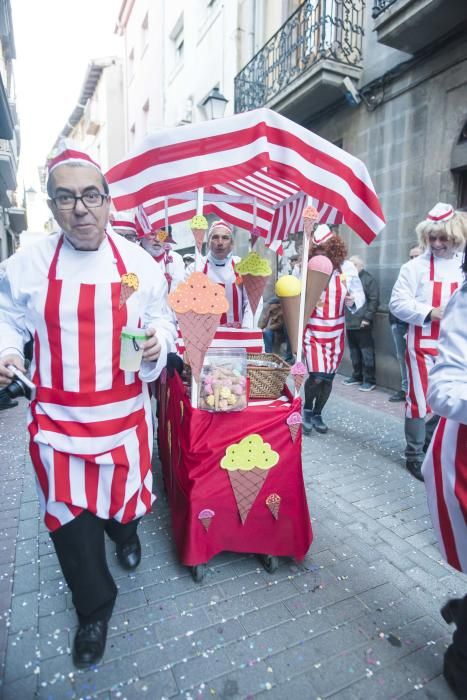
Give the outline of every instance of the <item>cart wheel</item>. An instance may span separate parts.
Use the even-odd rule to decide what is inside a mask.
[[[278,557],[270,555],[259,555],[264,568],[268,573],[272,574],[277,570],[279,565],[279,561]]]
[[[198,583],[202,582],[205,576],[206,572],[206,564],[199,564],[201,565],[196,565],[191,567],[191,571],[194,581]]]

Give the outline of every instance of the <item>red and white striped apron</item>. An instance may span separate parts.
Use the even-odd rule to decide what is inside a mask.
[[[441,553],[449,564],[460,571],[467,573],[467,425],[442,417],[439,422],[428,450],[422,468],[430,513]]]
[[[347,287],[345,276],[334,270],[327,288],[322,294],[318,305],[313,312],[306,325],[303,343],[303,350],[309,372],[335,373],[340,365],[344,350],[345,326],[344,300],[347,293]]]
[[[409,324],[406,345],[406,360],[408,380],[408,389],[406,397],[406,417],[411,418],[423,418],[432,410],[427,406],[426,397],[428,386],[428,373],[435,362],[440,326],[439,321],[433,321],[422,326]],[[445,306],[458,286],[458,282],[436,281],[435,276],[435,259],[433,254],[430,259],[430,274],[426,298],[433,308]]]
[[[224,287],[229,306],[229,310],[221,316],[220,323],[221,326],[229,324],[241,324],[243,319],[243,299],[241,279],[235,269],[235,263],[232,259],[231,264],[235,281],[231,283],[225,283],[217,280],[214,276],[209,278],[214,282]],[[204,266],[203,273],[209,275],[209,264],[207,260]]]
[[[112,518],[124,523],[140,517],[150,510],[153,499],[151,463],[152,427],[150,403],[147,387],[134,372],[124,372],[119,369],[120,336],[123,325],[140,326],[137,292],[130,296],[125,305],[119,310],[121,281],[92,284],[85,284],[57,278],[57,265],[64,236],[59,239],[48,273],[48,282],[32,299],[32,313],[35,327],[33,373],[33,380],[37,387],[36,397],[30,407],[30,450],[46,526],[52,531],[69,522],[85,509],[104,519]],[[114,242],[108,237],[119,277],[126,273],[125,265]]]

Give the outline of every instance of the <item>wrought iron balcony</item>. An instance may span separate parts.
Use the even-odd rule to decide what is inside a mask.
[[[372,11],[372,17],[375,18],[385,11],[388,7],[396,2],[396,0],[374,0],[374,5]]]
[[[326,61],[344,67],[361,67],[362,51],[364,0],[305,0],[273,36],[238,74],[235,79],[235,112],[241,112],[267,105],[271,107],[275,97],[288,88],[292,88],[294,82],[322,62]]]

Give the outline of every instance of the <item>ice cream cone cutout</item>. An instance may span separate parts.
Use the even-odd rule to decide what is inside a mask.
[[[305,235],[309,238],[313,230],[314,225],[319,218],[319,214],[316,208],[312,206],[309,206],[304,209],[303,213],[303,217],[304,227],[303,227]]]
[[[139,286],[139,279],[135,273],[126,273],[121,276],[121,284],[119,304],[119,310],[123,307],[131,295],[138,290]]]
[[[271,493],[266,499],[266,504],[274,518],[278,521],[281,499],[280,495],[275,493]]]
[[[307,373],[306,366],[301,362],[297,362],[292,366],[290,374],[292,375],[294,382],[294,387],[296,392],[299,392],[304,380]]]
[[[203,215],[199,214],[193,217],[190,223],[191,230],[195,239],[195,243],[198,251],[201,253],[203,243],[206,232],[208,228],[208,223],[206,218]]]
[[[289,415],[286,421],[292,438],[292,441],[295,442],[301,426],[302,422],[302,418],[300,412],[294,412]]]
[[[267,282],[272,273],[271,267],[268,261],[254,252],[250,252],[241,260],[235,265],[235,269],[241,276],[244,287],[246,291],[252,312],[255,313]]]
[[[204,528],[206,532],[208,532],[212,519],[216,512],[210,509],[203,509],[198,515],[198,517]]]
[[[301,284],[299,279],[291,275],[286,275],[278,279],[275,286],[276,295],[279,297],[281,305],[283,316],[291,346],[293,354],[297,354],[297,347],[300,307],[300,296]]]
[[[261,436],[257,434],[250,434],[240,441],[229,446],[220,464],[222,468],[227,470],[236,501],[238,510],[243,525],[256,499],[267,476],[269,470],[279,462],[279,454],[271,449],[270,444],[264,442]]]
[[[168,296],[168,303],[176,314],[182,336],[185,343],[186,351],[193,375],[198,383],[205,355],[213,339],[222,314],[227,312],[229,306],[223,286],[214,283],[202,272],[194,272]]]
[[[304,316],[304,322],[306,324],[317,305],[321,296],[328,284],[333,270],[333,266],[329,258],[323,255],[312,256],[308,263],[307,271],[305,299]]]

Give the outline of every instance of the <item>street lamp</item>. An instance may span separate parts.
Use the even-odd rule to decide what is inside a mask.
[[[217,119],[224,116],[225,111],[228,100],[223,96],[218,87],[214,87],[202,103],[207,115],[208,119]]]

